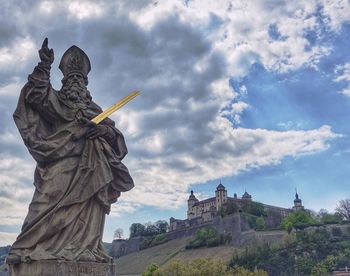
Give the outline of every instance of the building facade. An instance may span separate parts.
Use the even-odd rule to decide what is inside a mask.
[[[224,206],[230,203],[235,203],[239,206],[247,202],[253,202],[252,197],[246,190],[240,199],[236,193],[230,198],[224,185],[220,183],[216,188],[214,197],[213,197],[199,201],[194,194],[193,190],[191,190],[188,200],[187,219],[183,220],[177,219],[170,217],[170,231],[182,229],[211,221],[217,216],[219,210]],[[262,205],[267,216],[272,215],[279,218],[277,221],[271,222],[272,218],[267,217],[267,221],[270,221],[272,225],[277,225],[280,221],[282,219],[287,216],[290,212],[298,210],[303,210],[302,202],[297,193],[296,192],[293,208],[286,208],[264,204]]]

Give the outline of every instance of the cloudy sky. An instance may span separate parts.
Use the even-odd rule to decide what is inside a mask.
[[[171,217],[185,218],[188,193],[192,188],[199,199],[214,195],[215,188],[221,180],[231,197],[235,191],[240,196],[246,189],[257,201],[287,207],[292,207],[296,187],[306,207],[318,211],[321,207],[333,211],[339,199],[350,198],[350,55],[349,51],[350,19],[350,6],[347,0],[318,0],[290,1],[286,0],[182,1],[147,1],[14,1],[0,0],[0,245],[11,244],[19,232],[34,190],[32,182],[35,163],[25,148],[12,119],[21,87],[26,83],[27,76],[38,62],[37,51],[45,37],[49,37],[49,47],[54,49],[56,58],[52,67],[51,82],[56,89],[60,89],[62,76],[57,66],[65,50],[74,44],[83,49],[90,58],[92,66],[88,87],[97,103],[105,108],[137,88],[143,94],[112,116],[126,138],[129,154],[124,160],[135,181],[135,189],[122,195],[107,219],[104,240],[111,241],[114,229],[122,227],[126,236],[131,223],[154,221]]]

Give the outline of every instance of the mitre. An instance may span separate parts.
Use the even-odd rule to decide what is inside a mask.
[[[59,68],[62,72],[64,76],[65,77],[66,77],[73,73],[78,73],[82,74],[86,79],[88,74],[91,69],[91,67],[89,59],[85,52],[78,47],[74,45],[73,45],[64,53],[60,62]]]

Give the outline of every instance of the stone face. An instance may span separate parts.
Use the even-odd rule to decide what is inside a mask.
[[[34,261],[30,263],[22,263],[15,265],[10,265],[10,276],[74,276],[116,276],[116,265],[114,264],[101,263],[79,262],[55,261],[46,261]]]

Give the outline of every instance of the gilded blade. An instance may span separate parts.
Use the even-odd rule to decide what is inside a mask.
[[[96,124],[98,124],[113,113],[117,110],[119,109],[127,103],[139,95],[140,95],[140,92],[138,91],[134,91],[132,92],[121,100],[107,109],[103,112],[98,115],[91,120],[93,122]]]

